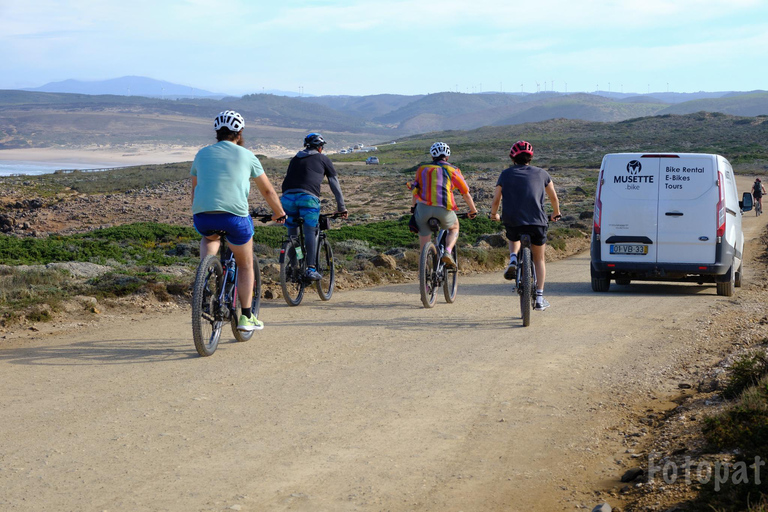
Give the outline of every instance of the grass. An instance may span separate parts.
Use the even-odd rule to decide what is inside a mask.
[[[747,482],[734,483],[730,478],[717,492],[712,482],[704,485],[699,501],[714,509],[724,511],[735,511],[740,510],[763,511],[767,510],[768,500],[768,478],[766,466],[755,467],[755,460],[761,460],[765,463],[768,456],[768,362],[765,351],[760,351],[751,355],[743,356],[732,365],[724,395],[735,398],[734,402],[721,412],[704,420],[703,433],[710,451],[721,453],[727,451],[734,453],[733,464],[744,462],[748,469]]]
[[[136,223],[91,231],[87,233],[63,236],[55,235],[45,238],[22,238],[6,235],[0,235],[0,260],[7,264],[18,265],[45,264],[55,262],[87,262],[104,264],[110,261],[126,264],[151,264],[170,265],[180,260],[174,254],[177,244],[196,242],[200,237],[192,228],[153,223]]]

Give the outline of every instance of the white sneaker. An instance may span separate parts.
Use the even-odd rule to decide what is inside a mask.
[[[543,311],[549,307],[550,307],[550,303],[542,296],[538,296],[536,299],[534,309],[536,311]]]

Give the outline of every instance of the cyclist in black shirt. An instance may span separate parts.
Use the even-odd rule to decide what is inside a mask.
[[[765,189],[761,182],[760,178],[756,178],[752,188],[752,194],[754,198],[756,203],[760,206],[760,209],[762,209],[762,197],[765,193]]]
[[[307,265],[307,277],[313,280],[319,280],[323,277],[316,269],[316,253],[317,231],[320,209],[320,185],[326,177],[337,204],[337,211],[344,219],[348,216],[336,171],[330,159],[322,153],[326,142],[319,133],[309,133],[304,140],[304,150],[298,152],[291,160],[282,185],[281,203],[288,217],[285,223],[288,229],[289,235],[297,235],[298,225],[295,219],[302,218],[304,222],[304,231]]]

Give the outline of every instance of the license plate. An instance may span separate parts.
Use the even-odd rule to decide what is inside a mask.
[[[638,255],[646,255],[648,252],[648,246],[640,244],[611,244],[610,247],[610,254]]]

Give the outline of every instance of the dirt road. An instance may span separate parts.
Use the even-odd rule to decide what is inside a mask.
[[[243,345],[226,338],[212,358],[198,358],[192,344],[189,313],[115,319],[93,330],[55,337],[7,341],[0,349],[2,419],[0,423],[0,510],[87,511],[299,510],[303,511],[400,510],[563,510],[602,502],[591,491],[610,489],[632,461],[626,450],[646,433],[630,423],[637,411],[662,410],[718,348],[714,337],[700,338],[717,310],[727,309],[734,300],[716,296],[714,285],[636,284],[599,295],[590,291],[587,253],[548,265],[549,311],[534,314],[531,328],[520,328],[518,303],[500,274],[467,276],[461,280],[457,303],[421,309],[415,283],[341,293],[325,304],[311,294],[298,309],[269,301],[261,313],[267,328]],[[767,217],[747,216],[745,230],[750,238],[757,236]]]

